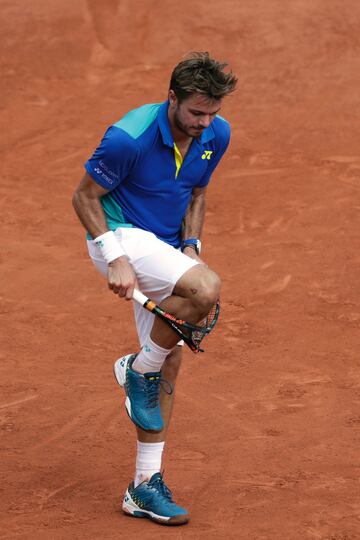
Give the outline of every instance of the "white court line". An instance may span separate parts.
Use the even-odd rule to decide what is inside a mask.
[[[2,409],[20,404],[34,399],[38,397],[38,395],[34,395],[17,401],[11,402],[6,404],[0,405],[0,409]]]

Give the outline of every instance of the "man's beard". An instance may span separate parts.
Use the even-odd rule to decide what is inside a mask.
[[[175,110],[174,117],[174,121],[176,125],[176,126],[181,132],[185,134],[189,137],[194,137],[194,135],[189,132],[189,129],[195,130],[198,129],[192,126],[190,128],[185,126],[180,120],[177,112]]]

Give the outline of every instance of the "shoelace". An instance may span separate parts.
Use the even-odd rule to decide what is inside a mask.
[[[159,386],[169,395],[171,395],[173,391],[172,385],[166,380],[159,377],[154,377],[146,378],[146,376],[144,380],[145,390],[147,394],[148,401],[148,405],[150,408],[154,408],[158,406],[159,400]]]
[[[153,484],[153,486],[160,494],[171,502],[172,502],[172,494],[171,490],[167,487],[162,478],[158,477]]]

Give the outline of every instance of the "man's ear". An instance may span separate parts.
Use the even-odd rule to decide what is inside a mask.
[[[177,99],[175,92],[171,89],[169,91],[168,97],[170,104],[170,105],[174,106],[176,105],[178,100]]]

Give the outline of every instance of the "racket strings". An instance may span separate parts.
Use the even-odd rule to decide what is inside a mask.
[[[218,300],[212,307],[210,311],[205,318],[200,321],[197,325],[197,328],[192,330],[191,335],[192,341],[198,346],[202,340],[211,330],[215,324],[219,316],[220,304]]]
[[[208,329],[209,330],[213,327],[217,320],[219,315],[220,305],[219,301],[216,301],[211,308],[211,309],[207,315],[198,325],[200,327],[204,330]]]
[[[208,328],[212,328],[212,327],[215,323],[218,317],[219,313],[219,301],[217,301],[212,307],[209,313],[206,318],[206,325]]]

